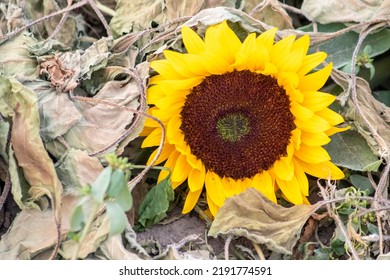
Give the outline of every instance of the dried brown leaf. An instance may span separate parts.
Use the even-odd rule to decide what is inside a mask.
[[[34,209],[21,211],[13,222],[11,229],[7,233],[3,235],[0,244],[0,259],[6,259],[10,260],[21,259],[32,259],[37,255],[51,249],[57,241],[57,230],[54,218],[54,214],[52,210],[42,211]],[[67,195],[62,198],[63,205],[61,214],[62,220],[61,237],[65,237],[70,228],[69,222],[71,213],[77,201],[77,198],[71,195]]]
[[[109,238],[102,243],[99,249],[100,249],[106,258],[110,260],[143,260],[138,255],[127,250],[124,246],[122,242],[122,239],[120,235],[116,235]]]
[[[60,198],[62,191],[62,186],[56,174],[53,163],[46,151],[39,133],[40,125],[36,94],[32,91],[25,87],[15,79],[0,77],[0,83],[8,84],[10,86],[4,91],[0,91],[0,99],[3,101],[0,106],[0,111],[2,115],[8,118],[12,118],[12,127],[11,140],[14,153],[17,160],[17,165],[22,168],[24,177],[30,186],[28,191],[29,199],[33,201],[37,201],[44,196],[48,196],[52,201],[56,216],[59,221],[60,202]]]
[[[55,88],[51,87],[49,82],[41,80],[35,80],[30,82],[24,83],[25,86],[32,90],[38,95],[38,99],[40,118],[40,134],[45,143],[53,140],[60,136],[61,136],[68,132],[70,128],[74,126],[82,117],[81,113],[77,109],[74,104],[70,99],[68,94],[62,93],[58,93]]]
[[[356,95],[358,104],[353,103],[350,97],[351,92],[349,87],[351,79],[350,75],[335,69],[332,73],[332,79],[343,88],[344,92],[339,97],[340,102],[343,104],[347,103],[349,107],[345,114],[347,119],[353,120],[354,125],[357,130],[367,141],[367,142],[375,154],[382,158],[388,158],[390,154],[390,108],[373,97],[370,87],[367,81],[359,77],[356,77]],[[369,127],[369,126],[374,127],[376,132],[373,136]]]
[[[302,11],[309,19],[323,24],[335,22],[364,22],[380,18],[387,18],[390,14],[390,1],[385,0],[379,1],[367,1],[345,0],[341,1],[335,0],[320,1],[316,0],[304,0],[302,6]]]
[[[55,39],[67,46],[71,48],[74,46],[77,40],[77,32],[80,27],[76,26],[81,23],[81,21],[77,22],[75,17],[70,17],[68,16],[63,26],[59,29]],[[48,35],[51,35],[56,29],[61,20],[62,16],[60,16],[52,17],[42,22]],[[60,8],[55,0],[43,0],[41,6],[43,9],[43,15],[48,15],[59,10],[64,7]]]
[[[90,254],[96,251],[107,238],[109,233],[109,222],[106,212],[101,215],[97,216],[93,223],[92,222],[91,230],[81,244],[78,253],[78,257],[82,259],[86,258]],[[73,240],[67,240],[61,243],[60,253],[63,258],[67,259],[71,259],[74,253],[78,246],[78,243]]]
[[[292,20],[288,14],[282,7],[279,1],[275,0],[264,0],[260,1],[256,0],[252,0],[248,1],[245,1],[245,5],[243,11],[247,13],[251,16],[258,20],[263,22],[271,26],[274,26],[280,29],[293,29]]]
[[[0,74],[7,76],[12,76],[18,78],[23,78],[28,77],[32,79],[38,77],[38,72],[36,59],[29,56],[28,46],[38,42],[27,33],[22,33],[22,34],[12,39],[0,44]]]
[[[103,167],[98,158],[89,156],[87,152],[70,148],[66,152],[57,162],[55,167],[59,178],[67,191],[69,190],[73,191],[84,186],[88,184],[92,184],[103,170]]]
[[[208,234],[210,236],[216,237],[220,235],[227,235],[242,236],[247,238],[254,242],[264,244],[271,250],[285,254],[292,254],[292,250],[300,236],[302,227],[313,212],[314,207],[310,205],[296,205],[290,208],[286,208],[272,202],[258,191],[252,188],[248,188],[245,192],[227,199],[225,203],[219,210],[213,222]]]

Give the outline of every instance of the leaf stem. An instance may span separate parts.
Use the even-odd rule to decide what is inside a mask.
[[[99,210],[101,204],[97,202],[94,201],[93,205],[92,205],[89,217],[82,231],[75,250],[72,257],[72,260],[76,260],[78,259],[78,255],[82,244],[90,230],[91,226],[94,221]]]

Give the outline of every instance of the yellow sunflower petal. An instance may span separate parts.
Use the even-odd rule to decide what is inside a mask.
[[[189,213],[195,206],[199,198],[202,191],[202,189],[199,189],[199,190],[192,192],[188,192],[183,208],[182,213],[185,214]]]
[[[214,217],[216,216],[219,209],[219,206],[213,201],[207,191],[206,194],[207,203],[209,207],[211,213]]]
[[[165,60],[156,60],[150,62],[150,67],[159,73],[161,77],[163,77],[165,79],[174,79],[172,80],[181,79],[185,77],[177,71],[175,69],[169,61]]]
[[[302,167],[297,160],[293,159],[294,168],[295,176],[296,177],[301,190],[302,195],[304,196],[308,196],[309,194],[309,186],[308,179]]]
[[[149,88],[147,91],[147,100],[148,104],[155,104],[155,102],[159,100],[165,96],[161,88],[156,85],[154,85],[150,87]]]
[[[141,146],[141,148],[153,147],[154,146],[159,146],[161,140],[162,134],[161,129],[156,128],[145,138]]]
[[[296,102],[291,102],[291,111],[295,117],[295,118],[305,121],[309,120],[314,114],[314,112],[307,108],[308,107],[303,106]]]
[[[310,42],[310,38],[308,35],[304,35],[298,39],[293,42],[291,48],[291,52],[284,58],[284,62],[280,65],[278,67],[280,71],[291,72],[292,72],[296,73],[300,68],[304,57],[308,50]]]
[[[311,133],[315,133],[322,132],[326,131],[331,128],[331,126],[327,121],[320,117],[315,114],[308,120],[304,121],[303,121],[299,119],[295,119],[294,122],[298,128],[299,128],[304,131]]]
[[[282,180],[277,177],[276,178],[276,182],[278,186],[288,201],[289,201],[294,204],[303,204],[303,200],[300,186],[298,181],[296,177],[295,177],[290,181],[288,181]]]
[[[224,177],[223,179],[222,177],[222,181],[225,187],[224,189],[226,198],[231,197],[241,192],[245,188],[243,187],[245,183],[241,180],[235,180],[231,178]]]
[[[224,187],[222,183],[221,178],[215,173],[211,171],[207,171],[205,177],[205,184],[207,192],[213,202],[219,207],[221,207],[224,202],[226,197],[225,194]]]
[[[184,60],[185,59],[190,68],[192,73],[197,76],[208,76],[211,74],[210,70],[214,69],[211,67],[214,67],[218,70],[214,72],[217,72],[222,73],[220,67],[225,67],[224,72],[228,66],[226,62],[220,58],[216,58],[216,60],[212,62],[210,61],[208,63],[206,58],[204,57],[209,57],[214,55],[202,54],[203,55],[190,54],[185,54]],[[209,63],[213,65],[214,66],[209,66]]]
[[[345,126],[347,127],[333,127],[328,130],[324,133],[326,133],[326,135],[331,136],[336,133],[342,132],[350,129],[350,126]]]
[[[178,157],[174,167],[172,171],[172,175],[171,177],[172,183],[177,183],[175,184],[179,185],[186,180],[191,170],[191,166],[187,163],[186,156],[182,154],[178,156]]]
[[[185,101],[186,95],[184,94],[175,94],[177,95],[172,95],[166,96],[155,101],[154,103],[160,110],[168,109],[172,110],[173,109],[178,110],[176,109],[182,108]]]
[[[199,61],[207,71],[210,74],[218,75],[226,73],[228,68],[229,68],[231,63],[230,63],[222,57],[220,55],[213,53],[206,53],[199,57]]]
[[[324,148],[317,146],[308,146],[304,144],[302,144],[299,150],[295,152],[296,157],[303,161],[304,161],[308,163],[315,163],[313,164],[319,163],[330,160],[330,157],[328,153]]]
[[[190,78],[175,80],[167,80],[159,81],[157,84],[163,89],[165,93],[174,92],[174,90],[188,90],[200,84],[204,79],[205,78],[201,76],[198,76]]]
[[[316,67],[322,62],[324,61],[327,56],[327,54],[323,52],[318,52],[311,54],[307,55],[303,58],[301,66],[299,70],[297,71],[298,75],[302,77],[308,73]]]
[[[176,114],[171,117],[168,123],[166,131],[166,136],[170,144],[178,144],[178,140],[177,138],[179,134],[182,134],[180,129],[181,123],[182,123],[180,114]]]
[[[278,68],[278,70],[280,70],[284,67],[289,67],[285,65],[288,59],[289,61],[290,57],[290,50],[294,41],[296,37],[295,35],[289,35],[281,40],[274,44],[270,53],[270,57],[273,64],[274,63]]]
[[[269,62],[269,57],[268,50],[262,45],[258,45],[256,42],[256,34],[252,32],[245,40],[242,44],[240,50],[236,53],[236,57],[234,65],[234,68],[239,71],[244,70],[248,70],[254,71],[259,70],[263,70],[265,66],[265,63]]]
[[[162,150],[160,155],[154,165],[157,165],[165,161],[169,156],[175,149],[174,145],[171,145],[167,143],[165,143]],[[158,151],[158,149],[156,149],[150,156],[147,162],[147,165],[149,165],[156,155]]]
[[[178,157],[179,157],[180,153],[175,150],[169,155],[169,156],[167,160],[164,165],[164,166],[172,171],[174,167]],[[158,182],[162,181],[163,180],[168,176],[170,172],[166,170],[161,170],[158,177]]]
[[[293,146],[295,150],[299,150],[302,142],[301,137],[302,139],[302,132],[298,127],[291,132],[291,139]]]
[[[277,201],[275,193],[274,182],[274,181],[268,171],[264,171],[261,173],[259,173],[254,176],[252,181],[253,183],[252,187],[256,188],[259,191],[270,200],[274,202],[275,204]]]
[[[166,58],[171,64],[174,69],[179,73],[185,77],[192,77],[195,75],[192,71],[191,66],[187,63],[186,56],[187,55],[179,53],[169,50],[164,50],[164,55]]]
[[[322,110],[315,113],[324,119],[333,126],[337,125],[344,122],[344,121],[343,117],[339,114],[328,108],[326,108]]]
[[[309,74],[300,78],[299,89],[302,91],[316,91],[323,87],[325,83],[329,77],[332,70],[333,65],[334,64],[330,63],[322,69],[318,71],[311,74]]]
[[[276,176],[283,180],[287,180],[288,181],[292,180],[292,179],[294,175],[294,164],[285,157],[283,157],[281,158],[275,162],[273,168]]]
[[[325,132],[312,133],[304,132],[303,130],[301,138],[302,142],[303,143],[309,146],[322,146],[328,144],[331,140],[326,134]]]
[[[194,192],[200,190],[198,189],[203,189],[203,188],[205,181],[205,177],[206,171],[204,167],[199,170],[197,169],[192,169],[189,174],[188,179],[188,184],[191,192]]]
[[[277,31],[277,28],[273,28],[264,32],[257,37],[256,41],[258,45],[262,45],[270,52],[274,43],[274,39]]]
[[[305,172],[306,173],[315,177],[319,178],[328,179],[339,180],[344,178],[345,176],[343,172],[335,165],[329,161],[324,162],[317,164],[306,163],[306,162],[299,160],[297,160]]]
[[[237,52],[241,45],[241,43],[239,39],[233,31],[229,27],[226,21],[223,22],[214,26],[209,27],[206,31],[205,38],[205,48],[206,52],[210,53],[217,54],[231,64],[234,62],[236,52]]]
[[[188,53],[192,53],[197,54],[205,51],[205,44],[203,40],[200,38],[198,34],[189,27],[187,26],[183,26],[181,30],[182,34],[183,42],[188,52]]]
[[[315,112],[325,109],[327,107],[335,101],[336,97],[330,94],[317,91],[307,91],[302,93],[304,97],[302,104],[304,106]]]
[[[310,36],[307,34],[305,34],[293,42],[291,50],[293,51],[298,50],[302,51],[304,55],[305,54],[306,54],[309,48],[310,44]]]

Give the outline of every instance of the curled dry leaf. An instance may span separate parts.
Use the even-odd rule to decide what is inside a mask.
[[[35,256],[48,250],[51,251],[57,240],[57,230],[54,218],[53,210],[42,211],[34,209],[22,210],[14,220],[11,228],[7,233],[2,236],[0,243],[0,259],[6,259],[10,260],[21,259],[34,259]],[[61,236],[65,237],[70,228],[69,222],[72,211],[77,201],[77,198],[71,195],[67,195],[62,198],[63,205],[62,209]]]
[[[249,1],[245,1],[245,5],[243,11],[247,13],[251,16],[258,20],[263,22],[271,26],[275,26],[279,29],[293,29],[292,20],[288,14],[282,7],[279,1],[275,0],[264,0],[260,1],[256,0]]]
[[[106,66],[108,58],[110,54],[108,48],[109,40],[105,39],[101,39],[96,42],[84,52],[78,50],[73,52],[57,53],[53,55],[44,56],[39,58],[40,66],[40,74],[46,74],[52,85],[59,89],[59,91],[68,92],[75,89],[78,85],[80,79],[87,79],[91,78],[92,73]]]
[[[98,176],[103,170],[103,167],[98,158],[94,157],[90,157],[87,152],[70,148],[66,152],[57,162],[55,166],[58,176],[63,184],[67,191],[75,190],[84,186],[88,184],[92,184]]]
[[[111,237],[110,237],[102,243],[99,249],[101,250],[105,258],[109,259],[110,260],[143,260],[138,255],[127,250],[124,246],[122,242],[122,239],[120,235],[116,235]]]
[[[343,104],[348,103],[349,108],[345,114],[347,119],[353,120],[354,125],[357,130],[365,139],[375,154],[381,158],[389,158],[390,154],[390,108],[373,97],[370,87],[367,81],[359,77],[356,77],[356,95],[358,104],[355,104],[350,97],[351,93],[349,86],[351,81],[350,75],[340,71],[334,70],[332,73],[332,79],[343,88],[344,92],[339,97],[340,102]],[[375,128],[374,131],[376,131],[375,136],[371,134],[370,126]]]
[[[1,44],[0,45],[0,74],[7,76],[11,76],[23,79],[27,77],[32,79],[37,78],[38,74],[38,70],[36,60],[29,56],[29,52],[28,45],[36,44],[36,40],[27,33],[23,33],[12,40],[9,40]]]
[[[216,237],[220,235],[226,235],[243,236],[254,242],[264,244],[271,250],[285,254],[292,254],[292,250],[300,236],[302,227],[313,212],[314,206],[308,205],[296,205],[290,208],[283,207],[272,202],[259,192],[253,188],[248,188],[245,192],[227,199],[225,203],[219,210],[213,222],[208,234],[210,236]]]
[[[0,112],[4,117],[12,119],[12,123],[11,142],[18,166],[22,169],[24,177],[29,184],[28,195],[29,200],[35,201],[40,200],[43,196],[48,196],[52,201],[57,219],[59,221],[62,185],[57,176],[51,159],[46,151],[39,133],[39,117],[37,99],[35,93],[25,87],[19,82],[12,78],[0,77],[0,83],[3,87],[0,91],[0,98],[2,101],[0,105]]]
[[[169,22],[185,16],[193,16],[203,9],[219,6],[235,7],[235,0],[208,0],[192,1],[170,0],[163,1],[161,0],[122,0],[117,1],[116,14],[112,19],[110,23],[110,27],[115,35],[119,36],[126,33],[135,32],[147,29],[159,25],[163,25]],[[131,19],[127,16],[130,14],[132,15]]]
[[[385,0],[373,1],[367,1],[345,0],[341,1],[335,0],[320,1],[316,0],[304,0],[302,6],[302,11],[310,20],[325,24],[335,22],[363,22],[381,18],[387,18],[390,14],[390,1]]]
[[[69,47],[73,47],[77,40],[77,31],[83,29],[82,20],[77,20],[77,15],[72,17],[67,17],[61,29],[59,29],[57,35],[54,37],[60,42]],[[51,0],[43,0],[43,3],[40,5],[43,9],[43,15],[48,15],[59,10],[65,7],[61,7],[56,3],[59,1]],[[57,29],[63,15],[59,15],[61,16],[52,17],[47,20],[43,21],[43,24],[48,35],[50,35]]]

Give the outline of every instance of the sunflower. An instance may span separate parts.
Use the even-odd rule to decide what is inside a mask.
[[[346,129],[334,127],[344,121],[340,115],[327,108],[336,98],[332,95],[319,91],[331,74],[332,63],[317,71],[311,71],[327,57],[325,52],[307,54],[310,39],[306,34],[298,39],[292,34],[274,44],[276,29],[271,29],[258,36],[252,32],[242,43],[225,21],[207,28],[204,40],[189,27],[182,27],[182,39],[188,53],[180,53],[169,50],[163,51],[166,59],[152,61],[150,65],[158,74],[150,79],[150,86],[147,92],[147,101],[150,106],[149,113],[162,121],[166,130],[165,144],[156,164],[162,163],[172,171],[171,178],[173,189],[187,180],[189,189],[183,208],[183,214],[191,211],[198,200],[205,185],[208,206],[214,216],[227,198],[244,191],[248,187],[255,188],[276,204],[276,191],[280,190],[283,197],[293,204],[308,203],[307,199],[309,186],[306,174],[321,178],[341,179],[345,174],[332,163],[329,154],[322,146],[330,141],[329,136]],[[142,148],[159,146],[162,129],[153,120],[146,120]],[[164,180],[170,173],[164,169],[159,175],[158,181]],[[156,150],[150,156],[149,163],[156,154]]]

